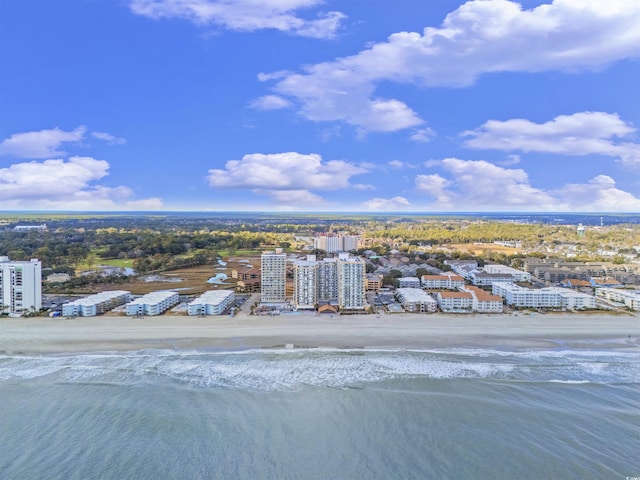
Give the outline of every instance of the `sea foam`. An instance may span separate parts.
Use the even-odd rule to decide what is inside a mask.
[[[628,352],[562,351],[513,352],[457,349],[444,351],[341,349],[270,349],[239,352],[184,351],[168,350],[145,350],[134,352],[109,352],[85,354],[33,356],[0,356],[0,381],[7,382],[13,379],[32,380],[44,378],[62,382],[93,382],[123,384],[155,383],[164,381],[177,382],[201,388],[218,387],[258,390],[286,390],[309,386],[322,386],[336,388],[358,386],[400,378],[448,379],[477,378],[524,382],[605,383],[640,383],[640,354]]]

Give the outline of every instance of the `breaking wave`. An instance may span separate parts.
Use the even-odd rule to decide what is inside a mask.
[[[319,386],[337,388],[357,387],[389,380],[406,378],[441,379],[490,379],[508,382],[548,382],[566,384],[640,384],[640,353],[601,351],[538,351],[516,352],[465,349],[433,350],[308,349],[271,349],[228,352],[162,350],[144,350],[133,352],[111,352],[64,355],[20,356],[0,355],[0,382],[29,381],[45,378],[50,381],[76,383],[102,383],[124,385],[176,382],[202,388],[234,388],[264,391],[297,389],[306,386]]]

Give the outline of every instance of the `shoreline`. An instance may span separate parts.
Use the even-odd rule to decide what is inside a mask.
[[[640,315],[604,315],[567,313],[522,315],[502,314],[397,314],[333,316],[310,315],[252,316],[241,314],[234,317],[222,316],[196,317],[170,315],[140,318],[117,316],[79,317],[73,319],[40,317],[0,319],[0,355],[46,354],[112,351],[132,351],[146,349],[170,349],[181,350],[213,348],[223,350],[267,348],[395,348],[418,349],[475,348],[505,350],[534,349],[608,349],[640,351]]]

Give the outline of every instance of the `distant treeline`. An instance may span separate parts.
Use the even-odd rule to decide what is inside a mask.
[[[222,251],[229,256],[238,251],[256,251],[267,246],[296,247],[305,243],[297,241],[297,237],[311,236],[318,232],[344,232],[361,235],[365,243],[363,250],[371,248],[382,255],[392,250],[415,251],[422,246],[443,246],[454,243],[494,242],[500,240],[519,241],[527,250],[544,252],[566,243],[576,244],[584,252],[607,249],[634,254],[633,246],[640,245],[640,224],[623,224],[602,228],[589,227],[583,236],[578,235],[575,226],[567,225],[520,223],[490,219],[387,215],[358,215],[351,217],[335,215],[267,215],[230,214],[217,216],[184,215],[112,215],[92,216],[88,215],[16,216],[0,229],[0,255],[7,255],[14,260],[41,259],[45,268],[63,269],[81,266],[89,257],[106,260],[132,259],[133,267],[140,273],[213,263]],[[36,224],[47,223],[48,230],[13,231],[13,226],[20,224]]]

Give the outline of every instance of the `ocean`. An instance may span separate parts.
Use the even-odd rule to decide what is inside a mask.
[[[153,350],[47,355],[0,355],[0,479],[478,479],[616,479],[640,475],[640,352],[593,350],[508,351],[477,349],[416,350],[352,349],[265,349],[244,351],[181,350]]]

